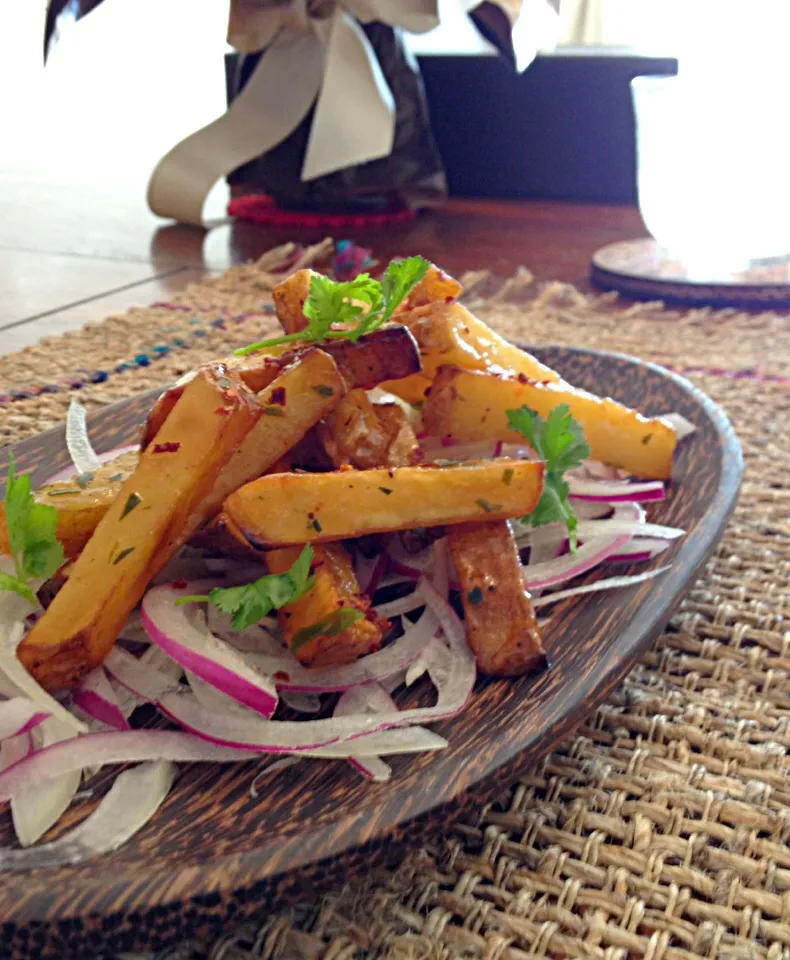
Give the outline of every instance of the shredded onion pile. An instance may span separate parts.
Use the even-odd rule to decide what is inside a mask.
[[[349,665],[307,669],[284,644],[275,617],[237,633],[230,628],[230,617],[204,605],[175,605],[178,597],[207,593],[212,587],[251,581],[250,568],[236,561],[177,556],[130,618],[109,658],[60,702],[40,688],[19,662],[15,652],[32,612],[23,597],[0,591],[0,801],[9,801],[17,837],[23,848],[36,842],[72,803],[80,801],[79,783],[105,765],[140,763],[122,773],[92,813],[60,839],[29,849],[0,849],[0,868],[15,870],[80,861],[117,848],[145,824],[163,802],[176,775],[176,762],[262,762],[275,753],[281,758],[251,775],[252,796],[263,778],[285,770],[299,756],[346,760],[364,777],[377,781],[389,780],[393,770],[381,757],[442,749],[447,742],[424,725],[460,714],[473,691],[477,667],[462,623],[449,599],[457,585],[444,539],[418,553],[408,555],[395,537],[373,561],[357,556],[357,574],[378,615],[394,622],[396,640]],[[571,554],[563,524],[534,528],[525,520],[510,521],[522,560],[524,582],[538,608],[586,593],[633,585],[662,573],[666,567],[567,585],[583,574],[611,564],[653,560],[667,549],[684,531],[648,522],[642,503],[664,499],[663,482],[636,482],[601,464],[589,463],[567,478],[578,520],[578,550]],[[76,471],[86,473],[120,451],[96,456],[89,442],[82,407],[71,406],[66,435]],[[527,447],[469,444],[452,448],[453,459],[489,456],[530,457]],[[425,676],[436,692],[431,707],[403,703],[411,686]],[[163,718],[161,729],[141,728],[136,713],[153,706]],[[691,426],[675,420],[680,432]]]

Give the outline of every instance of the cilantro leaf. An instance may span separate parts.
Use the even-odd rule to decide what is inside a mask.
[[[208,595],[180,597],[175,601],[178,606],[194,602],[211,602],[221,611],[232,615],[232,629],[240,631],[258,622],[273,611],[296,601],[314,586],[315,577],[310,575],[313,553],[312,546],[306,545],[288,572],[263,576],[253,583],[226,588],[214,588]]]
[[[391,318],[397,308],[427,272],[430,266],[429,262],[421,257],[415,256],[389,263],[381,281],[373,279],[369,274],[364,273],[349,281],[336,282],[323,275],[312,276],[309,293],[303,311],[308,323],[304,330],[260,341],[234,351],[237,355],[246,355],[263,348],[296,341],[319,342],[329,339],[349,339],[355,342],[363,335],[376,329]],[[338,324],[346,329],[337,329]]]
[[[573,419],[568,404],[561,404],[551,410],[545,420],[527,406],[506,411],[510,427],[522,435],[545,462],[544,490],[536,509],[524,519],[536,527],[553,522],[564,522],[568,529],[571,552],[575,552],[577,548],[577,538],[576,533],[578,521],[569,500],[569,487],[564,478],[565,471],[578,467],[591,453],[581,426]]]
[[[9,458],[5,502],[5,520],[14,567],[14,575],[3,573],[0,577],[0,588],[18,593],[35,605],[36,599],[28,581],[33,578],[47,580],[58,570],[65,560],[63,547],[57,538],[57,512],[54,507],[36,502],[31,491],[29,474],[16,475],[15,459],[11,454]]]
[[[329,637],[337,635],[365,616],[362,611],[354,607],[341,607],[310,626],[304,627],[295,632],[289,644],[291,650],[295,652],[316,636],[322,635]]]

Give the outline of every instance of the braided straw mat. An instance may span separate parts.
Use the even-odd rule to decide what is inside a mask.
[[[572,739],[558,745],[542,764],[490,804],[451,825],[433,846],[411,850],[398,866],[307,904],[222,933],[218,940],[181,944],[156,956],[163,958],[346,960],[357,957],[408,960],[466,957],[476,960],[529,960],[536,957],[665,960],[720,958],[790,960],[790,436],[790,383],[784,376],[790,357],[790,318],[725,311],[670,312],[660,304],[623,305],[608,296],[587,296],[563,284],[537,285],[525,269],[504,285],[481,273],[466,277],[468,304],[503,334],[532,342],[575,344],[631,353],[682,371],[728,410],[744,447],[746,472],[740,503],[712,563],[652,651]],[[277,255],[191,287],[166,305],[134,310],[0,359],[0,392],[92,369],[108,368],[179,331],[191,347],[172,351],[151,366],[116,375],[80,390],[79,397],[91,410],[172,378],[194,365],[275,329],[266,311]],[[16,441],[64,419],[69,391],[8,404],[2,415],[2,442]],[[209,333],[188,339],[203,320]]]

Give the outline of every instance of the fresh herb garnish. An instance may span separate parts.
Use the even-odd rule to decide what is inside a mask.
[[[289,643],[290,649],[295,652],[316,636],[322,635],[329,637],[335,636],[343,631],[359,620],[364,618],[365,614],[357,608],[351,607],[341,607],[322,619],[311,625],[300,629],[295,632]]]
[[[272,611],[295,602],[312,588],[316,577],[309,575],[313,559],[313,549],[307,544],[287,573],[266,575],[252,583],[228,588],[215,588],[207,595],[190,596],[178,598],[175,602],[177,606],[195,602],[211,602],[221,611],[232,614],[232,629],[240,631],[258,622]]]
[[[482,590],[479,586],[476,586],[469,591],[468,590],[467,597],[468,601],[473,605],[478,605],[482,603],[484,598]]]
[[[269,416],[280,417],[284,416],[283,410],[278,406],[270,406],[263,407],[263,414]]]
[[[474,502],[483,509],[486,513],[502,511],[502,504],[492,504],[484,498],[479,498]]]
[[[121,519],[124,518],[142,502],[142,498],[136,492],[132,492],[128,497],[121,513]]]
[[[122,549],[118,554],[113,560],[111,564],[116,565],[119,563],[135,551],[136,547],[132,546]]]
[[[514,474],[513,468],[507,468],[503,471],[502,480],[505,485],[510,485],[512,481]]]
[[[399,305],[426,274],[430,265],[424,258],[417,256],[391,262],[380,282],[365,272],[351,281],[337,282],[319,274],[311,279],[309,294],[303,308],[308,324],[304,330],[260,341],[235,351],[236,355],[246,355],[264,348],[297,341],[318,342],[328,339],[348,339],[355,342],[363,335],[371,332],[390,320]],[[346,329],[335,329],[336,325],[344,325]]]
[[[56,535],[58,515],[54,507],[36,502],[32,494],[29,474],[15,475],[15,456],[9,454],[5,507],[5,516],[8,538],[15,571],[13,575],[0,571],[0,589],[12,591],[24,597],[34,605],[38,602],[29,584],[30,579],[50,579],[64,562],[64,550]]]
[[[76,478],[76,481],[80,488],[87,488],[94,479],[94,474],[91,472],[80,473]]]
[[[569,500],[569,487],[564,478],[565,472],[579,466],[591,453],[580,424],[572,418],[568,404],[562,404],[552,409],[545,420],[527,406],[506,411],[510,427],[522,435],[545,462],[544,490],[536,509],[523,519],[535,527],[558,521],[567,524],[571,553],[577,550],[577,537],[576,532],[578,521]]]
[[[392,488],[388,488],[383,486],[379,486],[378,488],[383,494],[388,495],[392,494],[393,490]]]
[[[325,384],[319,384],[313,387],[314,391],[320,395],[326,397],[330,397],[334,396],[334,392],[333,388]]]

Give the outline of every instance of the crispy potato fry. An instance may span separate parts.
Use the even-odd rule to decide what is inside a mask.
[[[340,542],[314,546],[313,572],[315,577],[315,586],[294,604],[281,608],[278,612],[278,619],[286,641],[290,645],[299,630],[311,627],[345,607],[358,609],[366,614],[370,606],[370,600],[361,594],[349,553]],[[322,666],[352,662],[362,656],[375,651],[380,647],[383,633],[389,626],[388,621],[378,622],[359,620],[343,631],[333,636],[317,634],[294,651],[300,662],[308,666]],[[297,546],[265,551],[266,563],[271,573],[286,573],[300,554],[302,547]]]
[[[409,403],[415,405],[421,404],[425,401],[426,392],[430,388],[432,381],[419,372],[398,380],[388,380],[381,383],[381,388]]]
[[[261,476],[303,438],[309,429],[330,412],[345,395],[346,385],[333,359],[321,349],[313,347],[300,354],[268,387],[257,395],[264,414],[240,445],[218,479],[212,494],[212,501],[217,513],[228,494],[252,479]]]
[[[388,438],[388,442],[385,461],[378,465],[393,466],[402,466],[415,465],[421,461],[422,453],[414,431],[408,418],[404,411],[396,403],[381,403],[374,406],[375,413],[381,427],[385,432]]]
[[[187,386],[154,442],[149,446],[72,567],[70,576],[45,613],[19,645],[18,656],[30,672],[46,689],[56,689],[74,682],[105,659],[131,610],[137,605],[149,581],[208,517],[207,506],[219,474],[263,413],[253,394],[219,364],[214,370],[203,369]]]
[[[509,525],[505,521],[458,524],[448,529],[448,543],[459,580],[469,642],[481,672],[497,676],[517,676],[528,672],[545,663],[545,654],[529,595],[525,592],[522,572],[515,543]]]
[[[322,343],[321,348],[335,360],[348,388],[372,389],[385,379],[406,377],[421,369],[419,350],[416,341],[405,326],[392,325],[363,336],[355,343],[348,340],[336,340]],[[266,349],[244,357],[232,357],[221,361],[228,369],[236,372],[250,389],[257,393],[261,392],[277,378],[284,369],[313,347],[304,345],[294,349],[293,345],[287,344]],[[185,375],[158,398],[142,430],[141,449],[145,448],[158,431],[188,382],[196,375],[197,369]]]
[[[674,429],[660,418],[648,418],[609,398],[601,398],[577,389],[566,383],[539,383],[519,377],[445,367],[440,369],[423,410],[425,427],[433,436],[450,438],[460,441],[524,442],[522,436],[509,428],[506,411],[526,405],[544,417],[558,404],[567,403],[573,416],[583,428],[593,458],[623,469],[640,477],[666,479],[671,476],[672,460],[677,438]]]
[[[402,318],[418,341],[423,365],[423,376],[432,380],[441,365],[451,365],[463,369],[489,370],[523,375],[533,380],[559,382],[560,375],[530,354],[504,339],[462,305],[454,302],[442,302]]]
[[[303,312],[304,306],[309,294],[312,278],[321,275],[310,269],[302,269],[292,274],[274,288],[272,293],[276,312],[283,328],[286,333],[293,333],[302,329],[308,324]]]
[[[356,537],[372,533],[467,522],[484,518],[493,520],[524,515],[534,510],[543,489],[543,462],[536,461],[492,460],[465,463],[452,468],[421,466],[357,471],[350,469],[321,474],[272,474],[240,488],[225,501],[225,510],[252,544],[263,547],[295,545],[307,542],[323,542]]]
[[[360,469],[364,469],[385,464],[391,438],[378,419],[374,406],[363,390],[353,390],[346,395],[317,427],[317,433],[330,459],[335,467],[350,465]]]
[[[92,478],[88,483],[77,483],[76,478],[45,485],[33,493],[35,501],[55,507],[58,513],[57,536],[62,544],[67,559],[72,559],[82,550],[101,519],[116,498],[123,483],[133,471],[139,459],[138,451],[130,451],[107,463],[93,473]],[[5,504],[0,502],[0,553],[11,553],[5,520]]]
[[[190,545],[204,550],[208,552],[235,558],[239,560],[259,564],[264,562],[264,554],[249,543],[226,513],[220,512],[205,526],[194,534],[189,541]]]
[[[402,310],[408,310],[428,304],[453,300],[461,295],[463,288],[458,281],[435,265],[431,264],[424,278],[414,287],[409,296],[402,305]],[[397,316],[400,311],[395,311]]]

